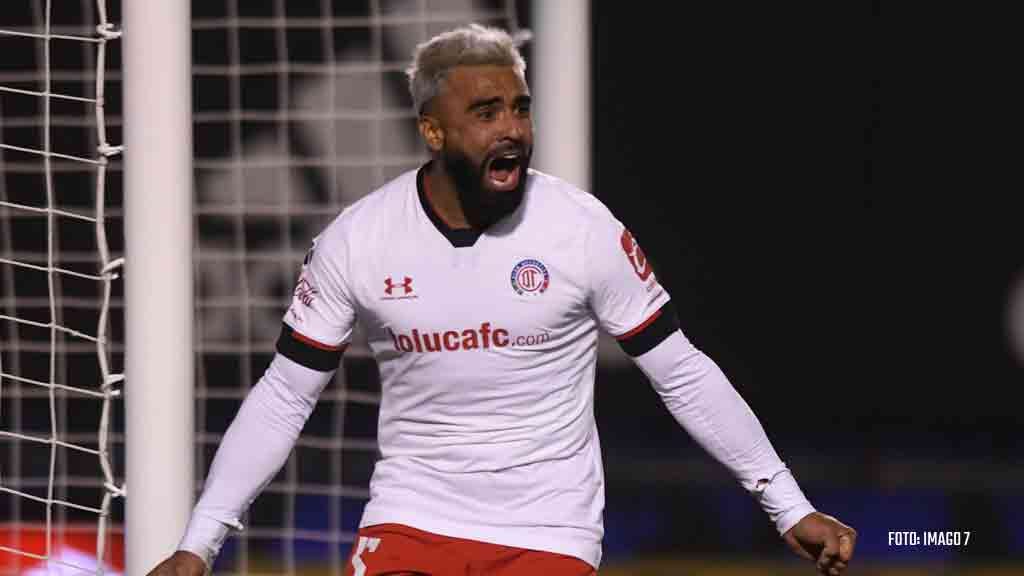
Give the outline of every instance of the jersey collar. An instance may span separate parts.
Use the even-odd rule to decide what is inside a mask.
[[[438,231],[456,248],[472,247],[482,233],[472,228],[451,228],[435,210],[426,192],[425,174],[430,165],[429,161],[417,171],[417,191],[421,206],[423,210]]]

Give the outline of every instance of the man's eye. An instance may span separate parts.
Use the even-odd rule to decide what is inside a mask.
[[[528,104],[519,104],[516,109],[517,113],[521,114],[522,115],[528,115],[530,112],[530,105]]]
[[[493,108],[487,108],[485,109],[481,109],[478,113],[478,117],[485,120],[490,120],[495,118],[496,114]]]

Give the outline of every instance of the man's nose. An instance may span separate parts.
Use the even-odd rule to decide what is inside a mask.
[[[522,141],[529,129],[529,119],[521,117],[515,114],[508,114],[502,128],[502,138],[518,141]]]

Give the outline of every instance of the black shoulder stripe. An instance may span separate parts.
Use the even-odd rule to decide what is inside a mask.
[[[668,301],[647,320],[635,329],[617,338],[622,349],[631,357],[637,357],[651,350],[680,328],[677,316],[671,301]]]
[[[276,346],[279,353],[301,365],[311,369],[323,372],[330,372],[336,370],[339,366],[345,346],[332,347],[317,342],[295,331],[284,322]]]

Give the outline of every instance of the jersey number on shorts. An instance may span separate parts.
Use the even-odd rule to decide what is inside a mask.
[[[365,576],[367,567],[361,557],[364,552],[374,552],[380,544],[381,538],[365,537],[359,537],[356,551],[352,558],[352,564],[355,569],[354,576]]]

